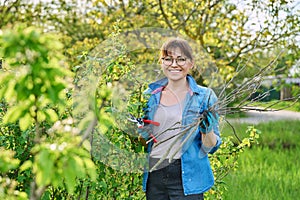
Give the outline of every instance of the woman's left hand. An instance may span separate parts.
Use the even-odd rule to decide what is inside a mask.
[[[200,124],[200,131],[205,134],[210,132],[212,131],[214,126],[218,123],[218,119],[219,117],[217,113],[218,112],[206,110],[202,113],[202,118]]]

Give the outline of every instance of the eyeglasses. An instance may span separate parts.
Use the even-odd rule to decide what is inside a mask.
[[[186,60],[188,60],[184,57],[180,57],[174,58],[168,56],[163,58],[162,59],[163,64],[167,66],[171,66],[173,63],[175,59],[177,65],[180,66],[182,66],[186,64]]]

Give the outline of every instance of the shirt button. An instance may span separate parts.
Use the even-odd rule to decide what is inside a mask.
[[[184,171],[182,171],[182,174],[184,174]]]
[[[193,179],[189,179],[190,183],[192,180]]]

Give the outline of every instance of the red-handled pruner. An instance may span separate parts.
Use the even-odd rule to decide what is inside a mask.
[[[145,123],[147,124],[151,124],[157,126],[161,125],[159,124],[161,123],[150,120],[139,118],[134,117],[132,114],[128,114],[131,116],[128,119],[129,121],[137,123],[138,128],[143,128]],[[155,144],[157,141],[157,140],[153,134],[150,134],[150,136],[152,139]]]

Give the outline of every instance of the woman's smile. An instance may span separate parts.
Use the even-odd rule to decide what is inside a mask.
[[[169,72],[174,73],[178,73],[182,72],[182,69],[176,68],[175,68],[168,69]]]

